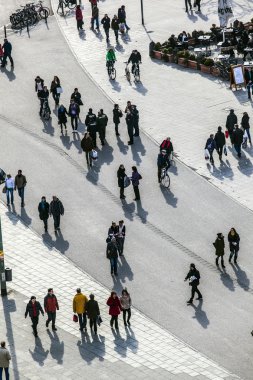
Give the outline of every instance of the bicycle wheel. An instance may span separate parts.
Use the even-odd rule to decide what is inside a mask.
[[[166,172],[165,174],[161,180],[162,185],[166,188],[169,188],[170,186],[170,178],[168,174]]]
[[[136,83],[137,82],[141,81],[140,80],[140,73],[139,69],[136,69],[134,75]]]
[[[38,14],[41,20],[42,19],[47,19],[49,15],[49,11],[45,8],[41,8],[38,13]]]
[[[113,67],[111,68],[110,77],[113,81],[114,80],[116,79],[116,69]]]
[[[131,81],[131,75],[129,70],[127,69],[126,68],[125,73],[126,77],[129,82]]]
[[[73,9],[76,8],[76,4],[77,6],[76,1],[77,0],[68,0],[67,3],[67,5],[69,9]]]

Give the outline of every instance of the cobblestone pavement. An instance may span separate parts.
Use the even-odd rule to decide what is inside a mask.
[[[218,124],[224,127],[229,109],[234,108],[240,122],[243,111],[248,111],[250,117],[252,108],[244,90],[232,92],[227,84],[214,77],[156,60],[151,60],[148,55],[148,47],[150,39],[164,41],[172,33],[178,34],[183,29],[191,32],[194,28],[208,30],[213,22],[218,23],[216,11],[217,5],[215,1],[208,2],[202,1],[202,14],[193,13],[188,17],[183,8],[183,0],[176,5],[174,1],[169,2],[161,0],[156,1],[156,11],[152,13],[152,1],[145,1],[145,11],[146,29],[140,25],[140,13],[139,2],[135,0],[129,0],[127,4],[127,19],[131,29],[127,35],[120,37],[120,43],[116,46],[114,35],[111,30],[110,44],[115,47],[117,59],[116,65],[117,75],[116,81],[109,81],[105,66],[105,58],[107,46],[103,29],[98,33],[90,30],[90,6],[85,2],[83,7],[85,33],[77,34],[75,16],[70,12],[63,17],[59,16],[56,11],[58,0],[52,0],[52,5],[59,25],[72,51],[81,65],[103,90],[110,97],[123,108],[128,100],[138,105],[140,112],[140,124],[142,129],[159,143],[167,134],[172,138],[178,158],[227,194],[253,210],[253,195],[251,191],[252,160],[253,148],[243,150],[242,159],[238,160],[236,155],[228,142],[228,155],[220,165],[218,156],[214,153],[215,167],[204,161],[204,145],[209,134],[217,131]],[[128,58],[133,48],[138,48],[142,54],[141,76],[142,82],[129,84],[124,75],[124,63]],[[250,4],[249,0],[241,0],[234,4],[234,14],[241,19],[247,20],[251,18],[248,12]],[[111,18],[123,1],[118,0],[99,2],[100,16],[107,12]]]
[[[119,376],[129,379],[140,378],[172,379],[176,378],[184,380],[192,378],[217,380],[238,378],[184,343],[162,328],[147,318],[137,310],[133,308],[132,323],[131,328],[124,329],[120,320],[120,327],[119,334],[109,328],[109,317],[106,302],[109,291],[75,266],[67,259],[53,248],[44,244],[40,238],[28,228],[12,213],[0,204],[5,257],[5,264],[13,269],[13,281],[7,285],[11,291],[7,297],[2,299],[2,307],[0,329],[1,339],[6,339],[13,355],[12,369],[15,373],[15,379],[46,379],[50,374],[50,379],[60,379],[64,375],[64,379],[75,379],[81,371],[95,379],[115,379]],[[43,316],[40,317],[39,338],[34,340],[31,333],[30,320],[24,318],[25,303],[33,293],[42,303],[47,287],[53,287],[61,308],[57,314],[57,321],[58,333],[53,333],[45,330]],[[77,326],[72,320],[72,298],[79,285],[85,294],[94,293],[99,303],[103,321],[97,338],[89,332],[85,335],[80,333]]]

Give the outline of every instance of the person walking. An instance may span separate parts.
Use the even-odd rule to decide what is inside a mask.
[[[77,28],[78,32],[79,30],[83,30],[83,23],[84,25],[83,18],[82,10],[79,4],[78,6],[77,4],[76,9],[76,14]]]
[[[215,134],[215,138],[214,138],[218,155],[219,155],[219,160],[222,161],[222,159],[223,149],[226,143],[225,136],[225,135],[222,131],[222,127],[220,126],[219,125],[217,133]]]
[[[124,247],[125,236],[126,232],[126,228],[122,219],[120,222],[119,220],[119,225],[117,226],[116,233],[116,239],[118,248],[119,256],[121,256],[123,255]]]
[[[235,124],[235,129],[233,133],[233,141],[234,147],[237,153],[238,158],[241,158],[241,146],[243,142],[243,133],[244,135],[242,128],[241,130],[237,124]]]
[[[56,296],[55,296],[52,288],[49,288],[48,290],[48,294],[45,296],[44,301],[44,309],[48,316],[48,318],[46,322],[46,327],[48,328],[50,322],[52,321],[52,329],[53,331],[57,331],[57,329],[55,325],[56,317],[56,310],[59,310],[59,307],[58,302]]]
[[[115,125],[115,130],[116,136],[119,136],[120,135],[118,129],[118,127],[120,123],[120,119],[123,115],[122,111],[120,109],[118,104],[116,104],[114,105],[113,114],[113,122]]]
[[[7,174],[7,178],[5,180],[5,185],[7,201],[7,206],[9,206],[11,201],[12,206],[14,202],[14,194],[15,182],[11,175],[12,174]]]
[[[91,29],[94,30],[94,23],[96,23],[96,29],[99,30],[99,10],[97,6],[98,5],[93,5],[92,8],[92,12],[91,25]]]
[[[130,178],[132,182],[133,187],[135,195],[135,201],[139,201],[140,200],[139,185],[139,180],[143,178],[142,177],[138,172],[136,166],[133,166],[132,169],[132,177]]]
[[[110,242],[112,238],[112,237],[116,237],[117,235],[117,226],[115,222],[113,220],[111,224],[111,225],[108,230],[108,237],[110,237]]]
[[[128,108],[126,116],[126,121],[128,132],[129,138],[128,145],[130,145],[134,144],[133,138],[134,128],[134,118],[130,110]]]
[[[80,288],[77,288],[76,290],[76,294],[73,299],[73,312],[77,314],[78,315],[79,325],[80,326],[79,330],[82,331],[84,330],[87,331],[87,326],[86,328],[87,322],[86,311],[86,307],[88,300],[88,298],[82,293]]]
[[[4,53],[3,48],[1,44],[0,45],[0,61],[2,64]]]
[[[222,233],[217,233],[217,237],[214,243],[213,244],[215,248],[216,252],[215,252],[217,257],[216,258],[216,266],[219,266],[219,258],[221,258],[221,262],[222,268],[225,268],[223,256],[224,256],[225,250],[224,252],[225,246],[224,237]]]
[[[239,248],[240,237],[239,235],[235,229],[236,228],[231,228],[231,229],[228,234],[228,240],[230,248],[230,252],[229,261],[230,264],[233,257],[234,255],[234,262],[236,265],[238,256]]]
[[[161,150],[158,155],[157,160],[157,164],[158,172],[157,170],[158,178],[158,183],[161,183],[162,177],[162,169],[166,168],[166,174],[170,166],[170,162],[169,157],[166,152],[166,150]]]
[[[118,43],[118,39],[119,29],[119,25],[120,23],[118,18],[117,15],[114,15],[114,16],[111,23],[111,27],[114,32],[116,41],[117,45]]]
[[[228,131],[229,137],[230,135],[231,144],[233,144],[233,133],[235,128],[235,124],[237,124],[237,116],[235,114],[233,109],[231,109],[229,115],[227,117],[226,124],[226,128]]]
[[[38,206],[39,216],[42,221],[43,221],[44,225],[45,232],[49,231],[48,230],[48,226],[49,210],[49,204],[46,200],[46,197],[44,196],[42,196],[41,201]]]
[[[250,119],[248,114],[247,112],[243,112],[243,116],[241,121],[241,125],[244,131],[245,133],[246,131],[249,141],[250,145],[252,145],[250,131],[249,119]]]
[[[197,301],[198,300],[202,300],[202,295],[199,290],[198,287],[200,278],[200,274],[198,270],[196,269],[195,264],[191,263],[190,265],[190,269],[184,281],[190,280],[189,281],[189,285],[192,287],[191,292],[191,297],[187,303],[188,304],[192,304],[195,295],[195,291],[198,295]]]
[[[110,325],[113,330],[113,325],[115,325],[115,329],[117,330],[119,329],[118,324],[118,317],[120,314],[122,307],[121,309],[121,304],[116,292],[112,291],[110,296],[107,301],[107,305],[109,306],[109,315],[111,316]]]
[[[92,108],[89,108],[88,114],[86,115],[85,124],[87,126],[87,130],[89,133],[92,139],[94,147],[95,148],[97,147],[96,140],[97,127],[96,122],[96,116],[93,112]]]
[[[98,303],[94,298],[96,297],[92,294],[90,294],[89,299],[86,305],[87,315],[89,319],[89,322],[91,331],[91,333],[94,327],[94,332],[96,336],[97,334],[97,320],[100,315],[100,311]]]
[[[7,63],[7,58],[9,58],[11,65],[12,68],[14,68],[14,62],[12,56],[12,45],[5,37],[4,42],[4,43],[2,47],[4,51],[3,59],[2,62],[1,67],[5,67]]]
[[[214,135],[212,133],[209,138],[208,138],[206,142],[205,149],[207,149],[209,153],[209,158],[212,165],[214,165],[213,153],[216,148],[216,143],[214,139]]]
[[[118,182],[118,186],[120,189],[120,199],[125,199],[124,191],[125,185],[125,176],[126,178],[125,168],[123,164],[121,164],[118,169],[117,174]]]
[[[77,132],[78,125],[78,121],[80,110],[79,105],[72,99],[71,98],[70,102],[68,114],[70,116],[71,120],[72,132],[75,133]]]
[[[44,86],[44,78],[43,80],[40,76],[36,76],[35,81],[35,90],[37,94],[38,98],[40,98],[40,94],[43,90]]]
[[[30,318],[31,318],[32,324],[33,333],[36,338],[38,336],[37,327],[39,320],[39,316],[40,312],[44,317],[44,312],[42,307],[41,306],[40,302],[36,301],[36,297],[35,296],[31,296],[30,300],[27,304],[25,314],[25,318],[27,318],[28,313]]]
[[[51,83],[50,91],[52,94],[53,99],[54,99],[56,107],[59,103],[59,101],[62,89],[61,90],[60,79],[59,80],[58,76],[54,76],[53,81]]]
[[[83,104],[81,97],[81,93],[78,90],[78,88],[75,88],[73,93],[71,94],[71,98],[69,99],[73,99],[75,103],[79,105],[80,106],[84,105]]]
[[[21,207],[23,207],[25,206],[24,199],[24,190],[27,183],[26,177],[22,174],[22,170],[18,170],[18,173],[15,177],[15,185],[14,190],[18,190],[18,194],[21,199]]]
[[[188,12],[188,4],[190,8],[191,11],[192,9],[192,7],[191,0],[185,0],[185,12]]]
[[[38,94],[40,101],[40,108],[39,115],[42,116],[42,112],[44,103],[46,100],[48,103],[49,94],[49,90],[48,92],[47,86],[44,86],[42,90],[43,91],[39,91]],[[48,107],[50,114],[51,112],[49,105],[49,102],[48,105]]]
[[[200,6],[201,0],[195,0],[194,5],[194,7],[198,7],[197,11],[195,12],[201,12],[201,10]]]
[[[53,216],[54,224],[55,231],[60,230],[60,217],[64,215],[64,208],[62,202],[55,196],[53,196],[52,199],[51,204],[50,202],[49,213],[50,217]]]
[[[121,307],[123,312],[123,316],[124,326],[129,326],[131,325],[130,321],[131,317],[131,307],[132,303],[130,295],[127,290],[126,288],[122,290],[122,294],[120,298]],[[126,317],[127,315],[127,319]]]
[[[134,135],[135,137],[139,137],[139,112],[136,106],[137,105],[132,105],[133,124],[134,131]]]
[[[92,159],[90,155],[91,152],[94,147],[93,141],[89,133],[90,132],[85,132],[83,139],[81,141],[81,146],[84,152],[85,152],[88,169],[90,167],[92,167]]]
[[[107,245],[107,251],[106,253],[107,257],[110,261],[111,271],[111,275],[113,275],[117,276],[118,254],[118,249],[117,245],[116,238],[113,236]]]
[[[105,145],[106,129],[106,127],[108,123],[108,118],[106,114],[104,114],[103,109],[99,109],[101,110],[98,112],[97,120],[96,118],[97,129],[99,134],[99,136],[102,146]]]
[[[1,341],[0,346],[0,379],[2,379],[2,375],[3,371],[5,372],[5,376],[6,380],[9,380],[9,363],[11,359],[10,353],[9,352],[6,348],[6,344],[5,341]]]
[[[67,117],[68,113],[66,108],[65,108],[63,104],[62,103],[58,109],[58,124],[59,124],[61,129],[61,133],[63,133],[63,124],[65,128],[65,132],[67,129],[67,124],[66,126],[67,121]]]
[[[103,18],[101,19],[101,23],[103,26],[105,33],[106,37],[106,41],[109,42],[109,37],[110,23],[111,21],[108,15],[109,14],[105,14]]]
[[[168,137],[164,140],[163,140],[160,146],[160,153],[162,150],[166,150],[166,154],[168,155],[169,159],[170,157],[173,153],[173,145],[171,141],[171,139],[172,138]]]
[[[126,21],[126,14],[125,7],[123,4],[118,10],[118,17],[120,24],[124,24],[125,28],[126,26],[127,31],[131,29],[130,28],[127,24]]]

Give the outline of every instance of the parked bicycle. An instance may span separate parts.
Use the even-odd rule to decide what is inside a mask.
[[[111,80],[115,80],[116,78],[116,69],[114,67],[114,61],[108,61],[107,64],[107,69],[109,77]]]
[[[57,13],[58,11],[63,9],[63,7],[66,8],[70,8],[68,9],[73,10],[77,5],[77,1],[75,0],[59,0],[58,8],[57,9]]]
[[[21,9],[17,9],[15,13],[13,13],[10,17],[11,27],[14,29],[21,29],[27,26],[28,25],[29,26],[33,25],[38,21],[41,19],[47,19],[51,10],[47,7],[42,6],[42,0],[40,0],[36,5],[33,3],[28,3],[20,8]]]

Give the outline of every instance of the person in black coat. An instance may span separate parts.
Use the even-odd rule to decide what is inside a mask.
[[[43,221],[44,225],[45,232],[47,232],[48,228],[49,209],[49,204],[46,200],[46,197],[44,196],[42,196],[41,201],[38,206],[39,216],[42,221]]]
[[[120,123],[120,119],[123,115],[122,111],[120,109],[118,104],[116,104],[114,105],[113,114],[113,121],[115,125],[115,130],[116,136],[119,136],[120,135],[118,131],[118,126]]]
[[[66,124],[67,122],[67,117],[68,113],[66,108],[61,104],[59,108],[58,109],[58,124],[60,125],[61,129],[61,133],[63,133],[63,124],[65,127],[65,131],[67,128]]]
[[[118,249],[116,239],[115,237],[112,237],[111,241],[109,243],[108,241],[106,255],[109,260],[110,260],[111,270],[111,274],[117,276],[117,272],[118,254]]]
[[[110,242],[112,238],[113,237],[117,235],[117,227],[116,223],[112,221],[112,223],[108,230],[108,237],[110,237]]]
[[[238,125],[236,123],[235,128],[235,129],[233,133],[233,141],[234,147],[236,151],[239,158],[241,157],[241,145],[243,142],[243,135],[244,133],[242,129],[239,129]]]
[[[89,133],[92,139],[94,147],[96,148],[97,147],[96,140],[97,127],[96,120],[96,116],[93,112],[92,108],[89,108],[88,114],[86,115],[85,124],[87,126],[87,130]]]
[[[189,284],[192,288],[191,293],[191,298],[187,302],[188,304],[192,304],[195,295],[195,291],[198,295],[198,300],[202,300],[202,295],[198,289],[199,282],[200,278],[200,274],[198,270],[196,268],[194,263],[190,264],[190,269],[184,281],[188,280],[189,278]]]
[[[120,23],[118,18],[117,15],[114,15],[114,16],[111,23],[111,27],[114,32],[116,40],[116,43],[118,43],[118,37],[119,29],[119,25]]]
[[[249,120],[249,116],[247,112],[243,112],[243,116],[241,121],[241,125],[244,131],[246,131],[247,134],[249,139],[249,143],[252,145],[250,132],[249,128],[250,130]]]
[[[121,221],[120,219],[119,224],[117,227],[117,231],[116,238],[118,249],[119,255],[121,256],[123,255],[124,245],[125,238],[126,232],[126,228],[122,219]]]
[[[101,110],[98,113],[97,120],[96,118],[97,129],[99,133],[99,137],[102,145],[106,144],[105,143],[106,133],[106,127],[108,123],[108,118],[106,114],[104,114],[103,109],[99,109]]]
[[[101,23],[103,26],[106,36],[106,40],[108,43],[109,39],[109,35],[110,23],[110,19],[106,13],[102,19],[101,18]]]
[[[75,103],[74,99],[71,99],[70,102],[68,113],[71,119],[71,124],[73,132],[74,133],[78,132],[77,131],[78,125],[78,120],[80,112],[79,104]]]
[[[133,140],[134,123],[134,118],[132,114],[129,109],[127,109],[126,116],[126,121],[128,132],[129,138],[128,145],[132,145],[134,143]]]
[[[226,124],[226,128],[228,131],[230,137],[231,143],[232,145],[233,143],[233,133],[235,128],[235,124],[237,124],[237,117],[234,113],[234,111],[235,110],[231,109],[229,115],[227,117]]]
[[[80,106],[84,105],[83,104],[81,97],[81,95],[79,91],[78,92],[78,88],[75,88],[73,93],[71,95],[71,99],[73,99],[75,103],[79,105]]]
[[[100,315],[100,312],[98,303],[95,299],[94,301],[94,295],[92,294],[91,293],[89,297],[90,299],[86,305],[86,310],[88,317],[90,321],[90,328],[92,332],[93,326],[94,328],[94,332],[96,336],[97,332],[97,319]]]
[[[5,67],[5,66],[7,62],[7,58],[9,58],[11,65],[12,69],[14,66],[14,62],[11,54],[12,52],[12,46],[10,42],[9,42],[6,37],[4,40],[4,43],[2,47],[4,51],[3,59],[2,62],[1,67]]]
[[[35,296],[31,296],[31,298],[26,307],[25,315],[25,319],[29,313],[32,323],[33,332],[35,337],[39,336],[38,335],[37,331],[37,327],[39,320],[39,316],[40,312],[44,317],[44,311],[39,302],[37,301]]]
[[[225,135],[222,131],[222,127],[220,126],[218,127],[218,131],[215,135],[215,137],[214,139],[216,144],[216,148],[219,156],[220,161],[222,160],[222,156],[223,150],[224,145],[226,144]]]
[[[229,260],[230,264],[233,257],[234,255],[234,262],[236,265],[238,256],[239,248],[240,237],[239,235],[235,229],[236,228],[231,228],[231,229],[228,234],[228,240],[230,247],[230,253]]]
[[[137,137],[139,136],[139,111],[137,109],[136,105],[132,105],[133,124],[134,130],[134,136]]]
[[[118,185],[120,189],[120,199],[125,199],[124,191],[125,185],[125,176],[126,178],[125,168],[123,164],[122,163],[119,167],[118,172],[117,170]]]
[[[217,237],[214,243],[213,244],[215,248],[215,252],[217,257],[216,258],[216,266],[219,266],[219,257],[221,257],[221,264],[223,268],[225,268],[223,256],[224,256],[225,250],[224,252],[225,246],[224,237],[222,233],[217,233]]]
[[[210,159],[210,161],[212,165],[214,164],[213,153],[214,149],[216,149],[216,143],[214,139],[214,135],[212,133],[209,138],[208,138],[206,142],[205,149],[207,149],[209,153]]]
[[[55,231],[58,230],[60,230],[60,216],[63,215],[64,215],[64,208],[62,203],[56,196],[52,196],[53,199],[50,204],[49,211],[49,215],[52,216],[53,216],[54,221],[54,225]]]

